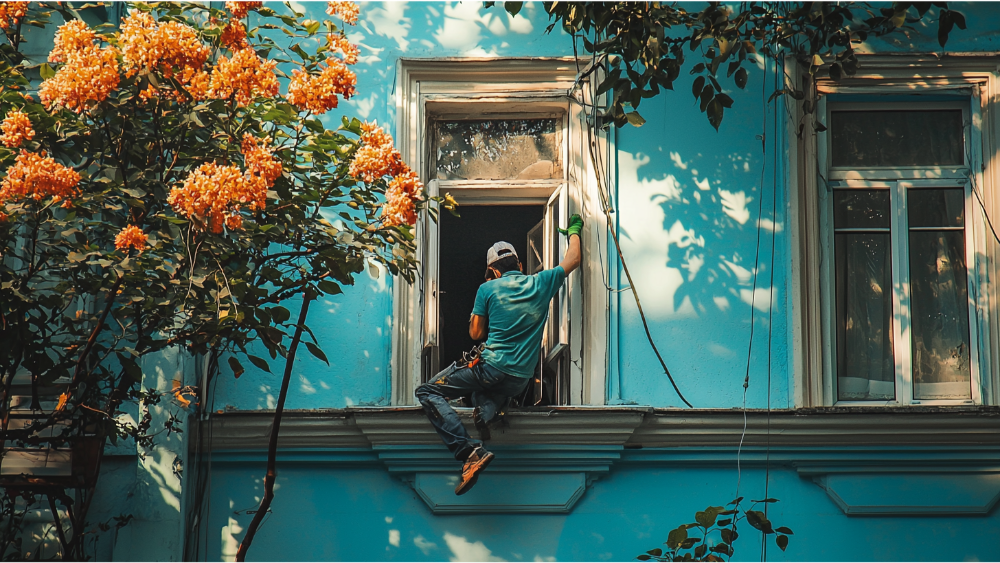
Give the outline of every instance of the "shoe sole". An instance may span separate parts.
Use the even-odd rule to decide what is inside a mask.
[[[493,453],[489,452],[470,479],[464,483],[460,483],[458,487],[456,487],[455,494],[461,496],[467,492],[477,483],[480,473],[485,470],[495,457]]]

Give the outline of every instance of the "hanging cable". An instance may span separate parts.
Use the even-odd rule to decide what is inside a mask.
[[[745,377],[743,384],[743,402],[742,411],[744,424],[737,452],[737,482],[736,497],[738,502],[740,498],[739,492],[741,485],[741,455],[747,429],[746,397],[749,385],[749,375],[751,364],[754,329],[754,317],[757,277],[759,268],[760,240],[761,221],[763,209],[763,187],[766,168],[767,132],[767,123],[768,107],[766,90],[767,84],[767,65],[765,60],[763,72],[761,92],[762,114],[761,144],[762,156],[760,180],[759,184],[757,234],[756,238],[754,267],[752,271],[753,278],[750,307],[750,331]],[[735,505],[739,507],[739,502]]]
[[[587,105],[573,96],[575,85],[567,96],[571,101],[578,104],[587,116],[588,152],[594,171],[602,210],[610,222],[612,210],[610,203],[610,191],[605,191],[607,184],[602,177],[602,169],[598,164],[595,154],[596,142],[593,135],[593,131],[597,126],[597,113],[595,108],[592,112]],[[647,340],[673,388],[682,402],[690,408],[694,407],[684,396],[680,390],[653,340],[635,285],[628,268],[621,249],[617,234],[612,229],[609,234],[613,242],[623,270],[629,283],[628,287],[631,291],[634,297]],[[592,64],[596,64],[596,57],[592,57]]]
[[[770,268],[768,320],[767,383],[767,403],[765,465],[765,480],[764,499],[769,499],[770,443],[771,387],[772,361],[772,344],[774,280],[777,222],[777,197],[778,161],[777,152],[778,134],[777,117],[772,122],[772,202],[771,255]],[[774,90],[778,91],[779,75],[784,81],[784,59],[783,56],[780,60],[780,74],[778,70],[779,60],[775,59]],[[761,562],[767,561],[767,544],[766,536],[762,542],[762,549]],[[764,509],[765,518],[767,517],[769,502],[764,502]]]

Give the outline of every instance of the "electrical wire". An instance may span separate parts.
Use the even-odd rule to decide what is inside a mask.
[[[772,122],[772,210],[771,247],[768,319],[767,378],[767,401],[765,471],[764,499],[769,499],[770,447],[771,384],[772,362],[772,342],[774,282],[777,217],[777,188],[778,168],[777,147],[778,135],[777,116]],[[774,87],[776,92],[778,88],[778,74],[784,79],[784,61],[783,57],[780,61],[781,73],[778,72],[779,61],[775,60]],[[767,539],[765,534],[762,543],[761,562],[767,561]],[[769,502],[764,502],[764,517],[767,517]]]
[[[573,95],[576,84],[567,95],[568,99],[579,105],[587,116],[588,150],[591,163],[594,168],[602,210],[608,218],[610,223],[612,210],[610,206],[610,192],[606,191],[607,185],[601,171],[606,169],[598,165],[595,149],[596,143],[592,133],[597,126],[597,113],[588,109],[587,104],[583,103]],[[629,283],[628,288],[632,292],[643,326],[647,340],[673,388],[682,402],[690,408],[694,407],[685,397],[679,388],[656,345],[652,337],[645,314],[642,308],[639,296],[621,249],[617,234],[611,231],[610,235],[613,242],[623,270]],[[592,64],[596,64],[596,57],[592,55]]]

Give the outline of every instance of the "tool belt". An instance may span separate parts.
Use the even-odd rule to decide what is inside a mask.
[[[485,343],[478,344],[480,345],[474,346],[469,352],[463,352],[461,364],[465,367],[472,367],[478,364],[481,359],[481,354],[485,347]]]

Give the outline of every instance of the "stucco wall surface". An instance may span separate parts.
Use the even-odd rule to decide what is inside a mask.
[[[694,513],[711,505],[722,505],[735,498],[737,481],[741,479],[740,497],[763,498],[764,470],[704,467],[616,469],[593,485],[569,515],[470,514],[435,517],[409,486],[380,470],[289,465],[281,466],[272,514],[258,532],[251,555],[251,560],[325,561],[627,561],[644,552],[662,546],[672,528],[693,520]],[[782,500],[772,505],[767,516],[778,526],[789,526],[795,533],[784,553],[771,542],[766,553],[769,561],[878,561],[995,560],[1000,554],[994,538],[1000,531],[1000,516],[939,518],[915,516],[870,518],[845,516],[820,487],[788,468],[773,468],[770,473],[770,494]],[[241,533],[252,517],[244,512],[257,506],[250,500],[259,494],[262,471],[221,465],[215,469],[211,516],[208,522],[207,544],[198,557],[207,561],[232,560]],[[733,561],[760,561],[760,535],[743,521]]]

